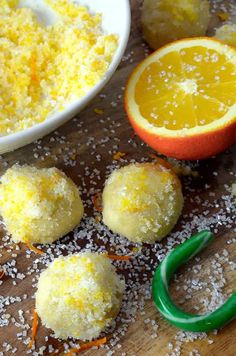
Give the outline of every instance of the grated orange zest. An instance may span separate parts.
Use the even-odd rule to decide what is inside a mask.
[[[97,115],[101,115],[105,112],[104,111],[103,109],[95,108],[94,107],[94,111]]]
[[[133,257],[126,255],[122,256],[116,255],[109,254],[105,255],[108,256],[106,257],[112,260],[119,260],[124,261],[128,261]]]
[[[228,20],[229,18],[229,14],[226,12],[221,12],[217,13],[217,18],[218,16],[219,20],[223,22]]]
[[[32,246],[34,245],[28,242],[26,244],[28,248],[37,254],[41,254],[41,255],[45,254],[45,252],[39,249],[34,246]]]
[[[35,53],[32,53],[31,60],[31,78],[33,82],[38,82],[39,80],[37,73],[36,61],[36,57]]]
[[[159,157],[154,153],[149,153],[149,157],[157,161],[157,163],[158,163],[164,167],[168,169],[173,169],[173,167],[170,163]]]
[[[118,151],[118,152],[114,154],[113,159],[119,161],[122,157],[126,156],[126,153]]]
[[[37,333],[38,323],[38,313],[37,315],[36,309],[34,309],[33,314],[32,332],[32,335],[31,340],[28,346],[30,349],[35,343],[35,338]]]
[[[74,348],[70,349],[66,356],[73,356],[73,354],[77,354],[85,350],[87,350],[93,347],[97,346],[97,347],[102,345],[106,343],[107,342],[107,338],[106,337],[93,341],[89,342],[82,345],[78,348]]]

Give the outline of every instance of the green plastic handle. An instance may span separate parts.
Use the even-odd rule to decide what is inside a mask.
[[[182,244],[178,246],[168,254],[156,270],[152,282],[152,291],[153,299],[157,308],[164,318],[177,327],[187,331],[204,332],[223,327],[226,324],[236,317],[236,293],[234,292],[230,298],[220,307],[211,313],[202,315],[197,315],[186,313],[176,306],[173,302],[169,294],[168,285],[170,279],[174,273],[179,267],[197,254],[207,246],[214,238],[213,234],[209,231],[201,231]]]

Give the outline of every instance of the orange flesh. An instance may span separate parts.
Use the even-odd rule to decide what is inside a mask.
[[[139,108],[141,115],[156,127],[164,127],[171,130],[175,130],[186,129],[198,126],[202,127],[223,117],[228,111],[230,107],[236,103],[236,66],[230,62],[226,55],[220,53],[215,50],[206,48],[201,46],[195,46],[168,53],[146,67],[137,81],[135,89],[135,100]]]

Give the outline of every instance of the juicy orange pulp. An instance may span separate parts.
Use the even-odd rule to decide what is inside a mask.
[[[193,47],[181,49],[178,51],[173,50],[157,60],[148,64],[140,76],[136,84],[135,91],[135,100],[139,108],[140,113],[150,123],[158,127],[164,127],[170,130],[188,129],[197,126],[203,126],[221,118],[227,113],[230,107],[236,103],[236,70],[235,63],[230,62],[227,57],[227,53],[220,53],[215,50],[197,45]]]

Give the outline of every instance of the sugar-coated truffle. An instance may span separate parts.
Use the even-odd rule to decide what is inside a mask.
[[[191,37],[202,36],[206,34],[210,18],[209,4],[208,0],[144,0],[142,11],[142,18],[143,34],[145,39],[152,49],[156,49],[168,43],[182,38]]]
[[[124,288],[124,282],[117,274],[109,259],[104,255],[89,252],[85,252],[55,259],[46,270],[41,273],[38,283],[38,288],[36,294],[36,310],[44,325],[52,329],[57,337],[64,339],[71,337],[83,340],[90,340],[98,337],[101,332],[106,328],[117,315],[120,309]]]
[[[7,231],[11,234],[13,241],[17,242],[44,243],[51,243],[64,235],[74,228],[80,221],[83,215],[83,205],[77,187],[70,178],[69,178],[61,171],[56,168],[46,168],[40,169],[30,166],[20,166],[16,165],[11,168],[1,177],[0,183],[0,212],[6,226]]]
[[[236,24],[226,24],[216,29],[215,36],[218,39],[224,42],[229,45],[234,46],[236,47]]]
[[[114,171],[107,180],[103,192],[103,221],[111,230],[124,236],[133,242],[144,243],[152,243],[165,237],[172,229],[180,216],[183,205],[183,199],[180,181],[173,171],[159,164],[145,163],[140,164],[132,164]]]

